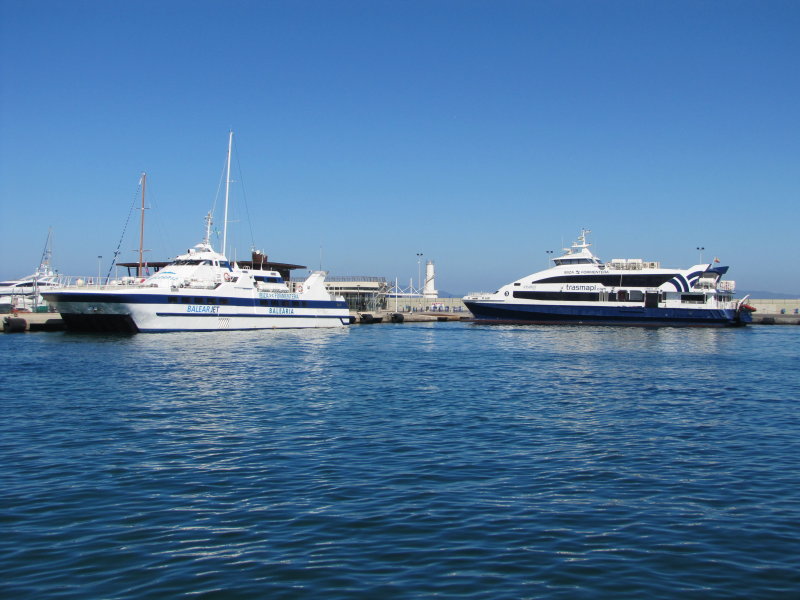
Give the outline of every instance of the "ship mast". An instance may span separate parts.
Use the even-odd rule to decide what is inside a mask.
[[[51,267],[50,263],[52,254],[52,228],[49,228],[45,246],[41,258],[39,267],[35,273],[47,276],[51,274]]]
[[[145,199],[146,177],[146,172],[143,172],[141,180],[142,185],[141,206],[140,231],[139,256],[137,275],[140,279],[143,275],[143,253],[144,251],[143,247],[144,231],[145,209]]]
[[[223,237],[222,254],[227,256],[227,246],[226,248],[227,238],[228,212],[230,177],[231,156],[233,132],[232,129],[229,133],[229,142],[227,158],[227,171],[226,180],[225,203],[224,213],[223,232]]]

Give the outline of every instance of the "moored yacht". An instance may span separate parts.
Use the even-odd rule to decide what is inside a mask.
[[[472,294],[463,298],[464,303],[478,322],[650,325],[735,326],[750,322],[752,309],[744,299],[734,300],[735,282],[721,279],[729,267],[717,265],[718,261],[695,265],[687,269],[662,268],[658,262],[646,262],[639,259],[617,259],[604,263],[590,251],[586,236],[589,230],[582,230],[578,240],[559,257],[552,259],[552,267],[507,284],[491,294]]]
[[[57,288],[64,283],[64,278],[53,271],[50,264],[52,253],[52,232],[49,231],[39,267],[32,274],[16,279],[0,281],[0,312],[46,310],[46,303],[41,294],[46,290]]]

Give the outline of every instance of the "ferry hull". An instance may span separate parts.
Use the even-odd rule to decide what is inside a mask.
[[[478,322],[495,323],[624,325],[639,326],[698,326],[723,327],[744,325],[752,320],[749,312],[729,309],[667,308],[651,308],[628,306],[613,307],[609,306],[603,307],[511,304],[494,302],[478,302],[464,300],[465,304]]]
[[[144,333],[179,331],[200,331],[342,327],[349,324],[349,312],[344,303],[335,301],[305,301],[311,308],[288,308],[261,306],[258,299],[228,298],[228,305],[187,304],[171,301],[169,296],[163,294],[99,293],[55,292],[47,295],[61,315],[67,330],[95,332]]]

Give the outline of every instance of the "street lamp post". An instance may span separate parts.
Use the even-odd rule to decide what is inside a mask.
[[[102,256],[98,254],[98,273],[97,284],[99,287],[101,280],[101,266]]]
[[[702,254],[705,249],[706,248],[702,247],[699,246],[695,248],[699,251],[700,260],[700,264],[704,263],[703,262]]]
[[[554,252],[553,250],[547,250],[545,251],[547,256],[546,265],[548,266]]]

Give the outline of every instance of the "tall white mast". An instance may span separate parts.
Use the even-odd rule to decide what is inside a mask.
[[[229,192],[230,178],[231,154],[233,133],[232,129],[229,133],[229,144],[227,158],[227,171],[226,180],[225,203],[224,213],[223,232],[222,254],[227,256],[227,235],[228,213]]]
[[[141,186],[142,190],[141,201],[140,234],[139,255],[137,275],[139,278],[143,277],[143,253],[144,251],[143,246],[144,230],[145,206],[146,172],[143,172],[141,176]]]

